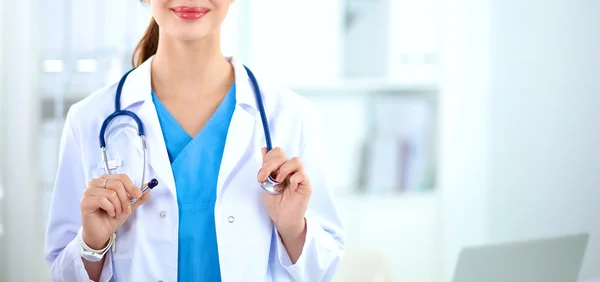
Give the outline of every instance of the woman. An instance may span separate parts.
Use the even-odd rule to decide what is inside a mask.
[[[46,254],[52,278],[57,281],[324,281],[332,279],[343,251],[343,232],[330,190],[325,180],[322,155],[322,126],[316,107],[295,93],[269,84],[258,77],[272,138],[277,148],[267,152],[260,114],[248,74],[236,59],[223,57],[220,50],[220,27],[233,0],[151,0],[153,19],[135,52],[134,69],[123,83],[119,108],[135,113],[143,123],[147,147],[147,165],[137,135],[137,125],[132,118],[118,117],[111,122],[105,134],[109,175],[104,168],[104,162],[98,148],[98,137],[104,119],[114,112],[118,83],[102,88],[70,108],[61,140],[59,164],[47,229]],[[270,175],[280,182],[278,195],[265,192],[258,183]],[[154,188],[141,194],[150,179]]]

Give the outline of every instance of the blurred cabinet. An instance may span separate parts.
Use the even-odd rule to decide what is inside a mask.
[[[239,31],[241,49],[245,49],[243,55],[246,62],[259,73],[283,84],[315,83],[328,82],[339,78],[341,73],[340,64],[342,12],[341,7],[344,0],[329,0],[325,1],[317,0],[280,0],[276,1],[266,0],[249,0],[247,1],[238,1],[233,5],[245,5],[242,18],[243,30]]]
[[[437,86],[433,84],[414,84],[392,83],[374,80],[359,80],[353,79],[335,84],[294,86],[294,90],[317,104],[325,120],[326,153],[329,161],[330,182],[337,195],[373,194],[388,195],[429,192],[435,189],[437,150]]]
[[[40,22],[41,33],[40,48],[41,57],[40,68],[40,90],[43,97],[55,103],[56,109],[55,117],[60,118],[63,114],[61,110],[65,98],[80,99],[118,77],[130,66],[131,54],[138,40],[143,33],[149,21],[149,9],[137,1],[119,1],[115,0],[97,1],[85,1],[64,0],[60,1],[40,1],[41,9],[48,12],[43,13]]]
[[[436,169],[438,37],[438,0],[361,0],[309,1],[287,0],[274,2],[265,0],[252,0],[235,3],[245,5],[240,20],[239,43],[244,59],[263,74],[284,84],[318,104],[324,116],[326,124],[332,184],[338,194],[372,193],[383,194],[430,191],[435,187]]]
[[[343,59],[344,73],[345,77],[362,79],[367,78],[389,79],[396,82],[413,83],[437,83],[437,68],[439,49],[439,0],[345,0],[344,13],[343,46],[344,55]]]

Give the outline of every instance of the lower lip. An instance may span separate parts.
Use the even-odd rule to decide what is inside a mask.
[[[208,13],[206,12],[189,12],[173,11],[174,14],[182,19],[189,20],[196,20],[201,18]]]

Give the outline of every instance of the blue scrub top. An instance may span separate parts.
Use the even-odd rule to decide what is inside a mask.
[[[214,209],[216,198],[216,186],[228,129],[235,106],[235,82],[216,111],[195,138],[190,137],[161,102],[153,91],[152,98],[154,102],[164,137],[176,185],[179,210],[178,275],[178,281],[203,281],[220,282],[221,278],[214,215]]]

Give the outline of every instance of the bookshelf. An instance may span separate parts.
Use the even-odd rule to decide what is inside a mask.
[[[349,79],[325,84],[312,84],[291,86],[294,91],[316,103],[324,117],[326,125],[327,151],[330,163],[335,164],[331,169],[332,184],[337,195],[387,195],[392,196],[419,193],[428,193],[435,190],[436,183],[437,151],[437,133],[438,89],[436,83],[407,83],[376,79]],[[375,183],[371,183],[370,179],[380,179]]]

